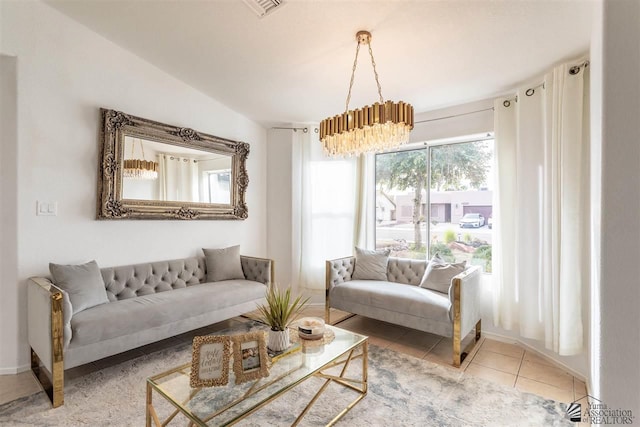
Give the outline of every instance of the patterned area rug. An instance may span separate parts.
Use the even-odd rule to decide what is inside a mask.
[[[370,427],[379,425],[414,426],[568,426],[574,425],[565,416],[565,405],[514,389],[469,377],[460,378],[458,371],[386,349],[370,345],[369,358],[369,392],[337,425]],[[0,406],[0,426],[145,426],[145,382],[147,378],[190,360],[191,345],[182,344],[101,370],[67,382],[65,389],[65,405],[52,410],[45,394],[41,392]],[[311,379],[281,397],[239,424],[245,426],[290,425],[322,384],[321,380]],[[351,391],[332,384],[302,421],[301,425],[316,426],[324,425],[354,397]],[[161,405],[162,399],[154,393],[154,404],[159,405],[159,412],[171,413],[169,405]],[[187,425],[186,418],[176,418],[171,425]]]

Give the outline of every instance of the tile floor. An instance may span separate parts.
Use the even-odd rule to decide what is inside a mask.
[[[587,394],[585,383],[545,358],[518,345],[494,340],[483,337],[464,361],[460,369],[461,376],[471,375],[561,402],[568,403],[581,398]],[[438,336],[358,316],[339,322],[337,326],[370,336],[370,343],[434,362],[451,369],[456,369],[451,365],[452,353],[452,339]],[[463,347],[472,339],[470,335],[463,343]]]
[[[584,382],[568,373],[548,360],[515,344],[511,344],[483,338],[466,359],[459,370],[461,376],[470,375],[566,403],[580,398],[586,395],[586,388]],[[332,322],[339,321],[337,326],[367,335],[371,344],[401,352],[439,364],[453,370],[457,369],[451,365],[452,349],[451,339],[443,338],[429,333],[425,333],[359,316],[352,317],[340,321],[349,314],[332,310]],[[155,343],[124,353],[66,371],[65,376],[66,380],[79,376],[146,354],[183,342],[191,341],[193,336],[228,328],[247,320],[243,318],[234,318],[205,328]],[[0,404],[38,392],[39,386],[29,371],[14,375],[0,375]],[[305,311],[304,315],[324,317],[324,307],[310,307]]]

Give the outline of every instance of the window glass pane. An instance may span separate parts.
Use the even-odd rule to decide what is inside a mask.
[[[208,174],[209,197],[208,202],[213,203],[227,204],[231,203],[230,182],[230,170],[224,170],[213,172],[209,171]]]
[[[422,259],[426,259],[427,231],[425,220],[426,214],[427,164],[427,149],[421,149],[391,153],[376,154],[376,249],[382,249],[387,248],[391,249],[391,256]]]
[[[473,265],[481,265],[486,272],[491,272],[492,238],[493,140],[435,146],[430,148],[430,169],[431,173],[430,198],[430,233],[431,239],[430,254],[438,253],[449,262],[466,260]]]

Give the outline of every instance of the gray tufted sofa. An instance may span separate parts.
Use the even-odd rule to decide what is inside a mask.
[[[458,368],[470,350],[471,346],[462,351],[461,346],[463,338],[475,328],[475,340],[472,345],[480,339],[481,325],[479,299],[481,269],[476,266],[469,267],[452,279],[448,294],[438,292],[418,286],[424,274],[428,261],[421,260],[390,258],[388,263],[387,274],[388,281],[370,280],[352,280],[356,259],[352,256],[344,258],[326,261],[326,299],[325,322],[330,323],[330,308],[336,308],[344,311],[435,334],[453,339],[453,364]]]
[[[32,368],[43,384],[55,407],[63,404],[64,369],[68,369],[240,315],[255,309],[257,303],[264,303],[265,291],[274,278],[273,260],[241,256],[241,263],[245,279],[206,283],[207,271],[204,257],[197,257],[100,269],[110,303],[98,305],[72,315],[68,295],[47,278],[35,277],[28,281],[28,337],[32,355]],[[40,371],[40,363],[49,371],[51,380]]]

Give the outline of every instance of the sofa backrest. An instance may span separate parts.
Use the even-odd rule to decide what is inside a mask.
[[[424,274],[428,261],[422,260],[389,257],[387,272],[387,280],[393,282],[414,285],[419,285]],[[354,271],[355,266],[355,257],[347,257],[337,260],[329,261],[330,265],[329,276],[326,278],[330,281],[330,286],[334,286],[345,281],[349,281]]]
[[[421,260],[402,258],[396,258],[390,257],[389,260],[387,270],[387,275],[388,281],[413,285],[419,285],[421,281],[428,263],[426,260]]]
[[[111,302],[185,287],[199,284],[206,281],[206,266],[204,257],[194,257],[182,259],[145,263],[125,266],[102,268],[101,271],[108,297]]]

